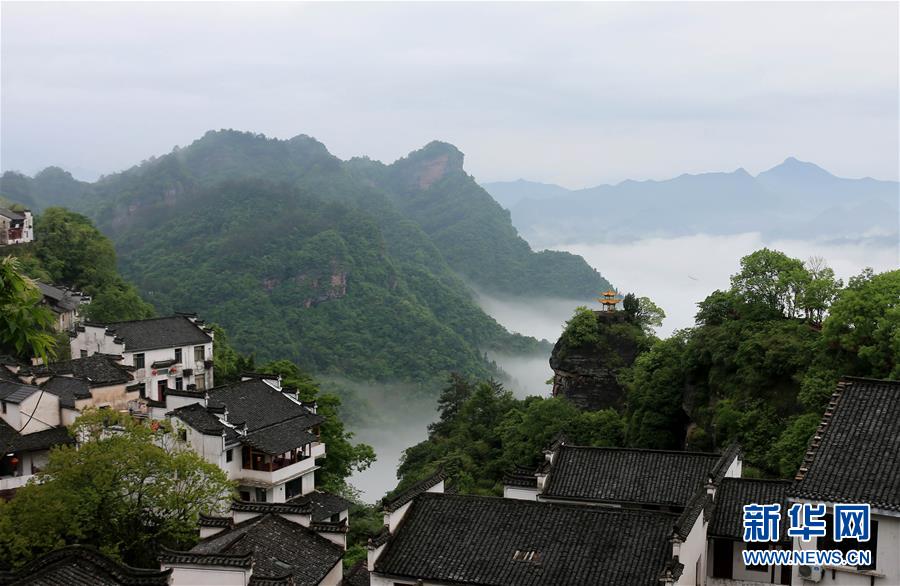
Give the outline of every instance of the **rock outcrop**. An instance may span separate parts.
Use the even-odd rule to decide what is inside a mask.
[[[641,349],[642,336],[638,327],[628,322],[624,312],[596,312],[599,342],[572,346],[565,333],[557,342],[550,357],[550,365],[554,372],[552,394],[567,398],[580,408],[586,410],[598,410],[606,408],[620,408],[624,406],[625,390],[618,380],[620,370],[632,365]]]

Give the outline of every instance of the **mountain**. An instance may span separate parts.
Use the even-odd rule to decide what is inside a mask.
[[[790,157],[778,166],[753,176],[742,169],[724,173],[687,174],[664,181],[633,181],[563,192],[539,189],[534,184],[522,182],[521,198],[516,199],[515,188],[520,182],[484,185],[487,190],[508,201],[513,223],[531,244],[538,246],[551,246],[555,244],[624,241],[652,237],[674,237],[700,233],[723,235],[745,232],[761,232],[765,237],[822,240],[860,239],[869,237],[896,238],[898,233],[898,202],[900,183],[867,178],[851,179],[836,177],[819,166]]]
[[[528,181],[519,179],[514,181],[481,183],[482,187],[502,206],[507,209],[525,199],[533,199],[537,200],[550,199],[570,193],[570,190],[558,185]]]
[[[549,345],[508,332],[478,308],[468,283],[495,293],[586,298],[609,284],[579,257],[567,253],[533,252],[512,226],[509,215],[463,170],[463,155],[452,145],[435,142],[390,165],[366,159],[342,161],[329,153],[324,145],[307,135],[281,141],[252,133],[212,131],[188,146],[86,185],[73,179],[56,194],[30,185],[39,205],[66,204],[89,215],[115,242],[123,272],[160,313],[188,309],[224,326],[243,352],[255,352],[259,360],[286,357],[313,371],[369,380],[430,381],[454,371],[480,376],[498,374],[483,353],[549,351]],[[14,179],[7,172],[0,183],[1,194]]]

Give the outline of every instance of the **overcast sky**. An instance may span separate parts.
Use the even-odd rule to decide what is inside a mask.
[[[815,162],[840,175],[898,179],[898,3],[547,4],[108,4],[2,4],[2,76],[0,166],[30,173],[54,163],[82,177],[115,171],[194,140],[209,129],[234,128],[286,139],[302,132],[316,137],[341,159],[361,154],[389,162],[437,138],[452,142],[466,154],[466,169],[482,181],[524,178],[578,187],[630,178],[665,178],[685,172],[745,168],[754,174],[791,155]]]

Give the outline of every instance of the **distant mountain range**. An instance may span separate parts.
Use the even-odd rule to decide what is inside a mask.
[[[719,235],[759,231],[766,239],[806,239],[822,241],[871,240],[897,241],[900,183],[869,178],[851,179],[837,177],[817,165],[790,157],[779,165],[752,177],[744,168],[728,173],[685,174],[665,181],[627,181],[577,190],[523,180],[483,184],[484,188],[511,213],[513,224],[535,248],[562,244],[625,241],[651,237],[674,237],[700,233]]]
[[[209,132],[191,144],[92,183],[78,181],[62,169],[51,167],[31,177],[9,172],[0,177],[0,195],[39,209],[59,205],[87,214],[116,245],[123,273],[161,313],[187,309],[224,326],[240,350],[255,353],[260,360],[289,357],[312,371],[368,380],[432,381],[454,371],[479,376],[496,374],[484,352],[549,352],[549,345],[507,331],[478,307],[469,284],[498,295],[589,299],[610,284],[580,257],[564,252],[536,252],[517,234],[507,212],[463,170],[463,154],[452,145],[435,141],[390,165],[364,158],[341,161],[315,139],[302,135],[283,141],[256,134],[227,130]]]

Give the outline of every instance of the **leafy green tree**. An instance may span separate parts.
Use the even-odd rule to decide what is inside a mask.
[[[8,256],[0,260],[0,352],[7,353],[27,361],[34,357],[40,357],[45,363],[55,355],[56,339],[53,331],[54,317],[49,309],[42,305],[43,296],[35,284],[20,272],[19,263],[14,257]]]
[[[816,324],[821,324],[827,311],[837,296],[843,285],[841,279],[836,279],[833,269],[827,266],[821,257],[812,257],[805,264],[807,275],[803,284],[799,304],[809,321]]]
[[[802,285],[807,275],[802,262],[789,257],[781,252],[764,248],[741,258],[741,270],[731,278],[732,290],[742,296],[750,303],[757,303],[789,317],[796,317]]]
[[[155,428],[138,422],[129,416],[112,411],[87,411],[72,425],[71,432],[81,442],[78,447],[66,446],[52,449],[47,467],[39,475],[39,480],[20,489],[8,504],[0,505],[0,559],[7,565],[19,566],[44,553],[62,546],[77,543],[92,545],[111,556],[138,567],[158,567],[156,556],[158,546],[186,548],[197,540],[199,514],[222,514],[229,504],[233,489],[224,472],[206,461],[175,437],[168,422],[160,422]]]
[[[823,338],[830,358],[837,361],[844,374],[882,378],[900,378],[900,270],[876,274],[869,269],[851,279],[847,287],[839,293],[835,302],[831,305],[828,316],[823,325]]]
[[[563,337],[566,345],[573,348],[594,345],[600,341],[600,337],[598,321],[594,311],[585,306],[580,306],[575,309],[574,315],[566,322],[566,326],[563,333]]]

